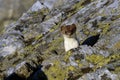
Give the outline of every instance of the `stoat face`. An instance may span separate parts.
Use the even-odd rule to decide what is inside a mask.
[[[72,36],[76,31],[76,25],[74,24],[70,25],[65,25],[61,26],[61,33],[67,37],[72,37]]]
[[[74,24],[70,25],[68,25],[64,26],[66,25],[61,26],[61,32],[63,35],[64,39],[64,43],[65,51],[69,51],[70,49],[77,48],[79,45],[78,41],[76,39],[76,25]]]

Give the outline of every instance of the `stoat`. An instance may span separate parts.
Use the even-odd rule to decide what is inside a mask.
[[[65,25],[61,26],[61,33],[63,34],[64,40],[64,44],[65,50],[66,52],[74,48],[77,48],[79,45],[76,35],[76,25],[74,24],[70,24],[72,25]]]

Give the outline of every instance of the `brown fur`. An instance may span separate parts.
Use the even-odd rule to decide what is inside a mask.
[[[70,25],[65,25],[61,26],[61,33],[67,35],[71,36],[72,35],[76,32],[76,25],[74,24]]]

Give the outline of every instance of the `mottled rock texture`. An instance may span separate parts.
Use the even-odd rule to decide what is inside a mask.
[[[11,23],[16,21],[23,13],[27,11],[28,8],[29,10],[29,7],[36,1],[34,0],[28,0],[30,1],[26,0],[0,0],[0,33],[2,33],[5,26]]]
[[[25,13],[14,23],[6,27],[5,32],[1,35],[0,40],[0,76],[1,80],[43,80],[120,80],[120,23],[120,0],[60,0],[41,0],[34,3],[32,7]],[[76,32],[78,41],[79,41],[80,45],[79,47],[71,50],[67,52],[65,52],[63,43],[64,41],[60,31],[60,27],[65,24],[65,25],[74,24],[78,27]]]

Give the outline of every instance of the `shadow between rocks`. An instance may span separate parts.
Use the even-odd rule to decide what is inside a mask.
[[[13,73],[4,79],[5,80],[48,80],[48,79],[44,72],[41,70],[42,66],[40,65],[37,69],[33,71],[33,72],[27,79],[19,76],[15,73]]]
[[[6,78],[3,80],[25,80],[25,78],[23,78],[17,75],[16,73],[13,73]]]
[[[33,72],[30,76],[31,77],[29,77],[25,80],[48,80],[48,79],[45,73],[41,70],[42,66],[43,65],[40,65],[37,70]]]
[[[94,46],[95,42],[96,44],[99,38],[100,34],[97,34],[97,35],[89,37],[80,45],[83,45]]]

